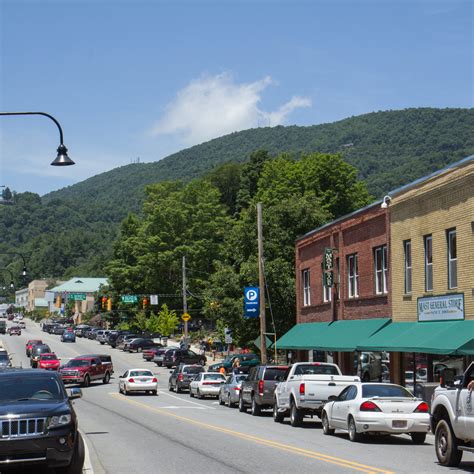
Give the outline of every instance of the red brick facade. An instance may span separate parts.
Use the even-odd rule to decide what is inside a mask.
[[[391,317],[389,243],[389,226],[388,209],[383,209],[377,203],[333,222],[302,237],[296,243],[296,277],[297,323],[329,321],[339,319],[357,319]],[[331,290],[331,302],[323,302],[322,263],[324,250],[328,247],[334,248],[334,279],[337,284],[340,278],[339,296],[334,305],[336,286]],[[375,257],[375,249],[386,245],[386,255],[388,271],[384,272],[386,292],[381,284],[378,289],[382,294],[376,294]],[[352,281],[352,292],[358,295],[349,297],[348,259],[349,255],[357,255],[358,276],[357,281],[357,294],[355,290],[354,277]],[[310,280],[309,290],[306,291],[307,304],[305,306],[303,274],[303,270],[309,270]],[[339,266],[339,279],[336,265],[337,261]]]

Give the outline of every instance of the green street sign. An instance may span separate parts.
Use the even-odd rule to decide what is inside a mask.
[[[333,251],[331,248],[325,248],[324,251],[323,266],[323,270],[327,271],[332,269],[334,264]]]
[[[136,295],[122,295],[121,297],[121,301],[124,303],[137,303],[138,301],[138,296]]]
[[[334,275],[332,271],[326,271],[325,270],[323,280],[325,288],[326,287],[332,287],[334,284]]]
[[[69,293],[68,295],[68,299],[76,301],[82,301],[86,300],[86,294],[84,293]]]

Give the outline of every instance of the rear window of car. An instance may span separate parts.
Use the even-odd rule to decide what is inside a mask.
[[[204,377],[205,380],[225,380],[225,378],[223,374],[217,373],[214,373],[210,374],[205,374]]]
[[[238,383],[243,381],[247,379],[248,376],[246,375],[236,375],[235,377],[235,381]]]
[[[369,385],[363,385],[362,390],[362,398],[382,397],[413,398],[413,395],[407,390],[403,387],[395,385],[383,384],[373,384]]]
[[[71,360],[64,366],[67,367],[86,367],[90,365],[90,360]]]
[[[339,375],[338,371],[337,371],[336,367],[328,365],[308,364],[304,364],[306,365],[301,365],[297,366],[295,370],[294,375]]]
[[[130,374],[131,377],[146,376],[153,376],[153,373],[150,371],[146,370],[142,370],[140,371],[131,371]]]
[[[182,372],[185,373],[191,374],[195,374],[200,373],[204,371],[204,368],[202,367],[185,367]]]
[[[41,360],[55,360],[58,358],[54,355],[42,355],[41,358]]]
[[[283,367],[278,367],[280,368],[266,368],[264,376],[264,380],[276,380],[287,372],[287,368]]]

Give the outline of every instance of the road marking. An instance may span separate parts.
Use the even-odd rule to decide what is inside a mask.
[[[187,406],[160,406],[160,409],[185,409],[204,410],[207,408],[203,407]]]
[[[223,433],[245,440],[260,444],[269,447],[321,461],[362,472],[369,474],[393,474],[392,472],[382,469],[348,460],[323,454],[315,451],[312,451],[258,437],[218,426],[202,422],[173,413],[165,411],[162,409],[150,406],[140,402],[126,398],[124,396],[113,393],[114,397],[154,412],[160,414],[178,419],[205,428]]]
[[[176,396],[164,391],[160,392],[160,393],[171,397],[176,399],[182,401],[205,408],[206,409],[211,409],[215,410],[215,408],[204,405],[200,403],[195,402],[181,397]]]

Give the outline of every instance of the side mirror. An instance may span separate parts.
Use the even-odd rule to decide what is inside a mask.
[[[81,389],[77,387],[72,387],[74,388],[69,389],[68,393],[68,397],[70,400],[80,398],[82,398],[82,391]]]
[[[338,401],[339,397],[336,395],[331,395],[328,397],[328,401]]]

